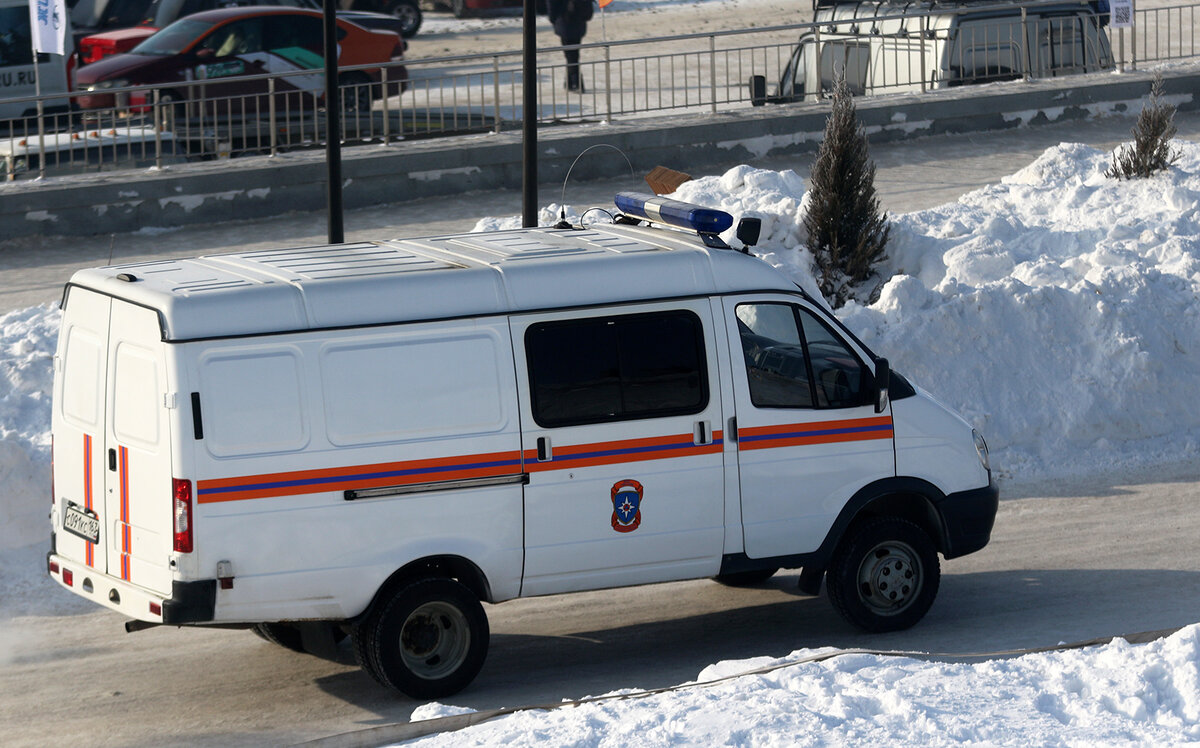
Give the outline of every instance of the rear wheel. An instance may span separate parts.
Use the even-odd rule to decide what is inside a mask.
[[[355,634],[355,650],[368,673],[385,685],[416,699],[440,698],[460,692],[476,677],[487,655],[490,633],[486,616],[479,601],[466,587],[451,579],[426,579],[407,585],[399,590],[359,626]]]
[[[940,569],[936,548],[927,533],[911,522],[899,518],[884,517],[868,520],[851,529],[835,551],[825,578],[829,596],[835,608],[847,621],[869,632],[883,632],[907,629],[920,620],[931,607],[940,583]]]

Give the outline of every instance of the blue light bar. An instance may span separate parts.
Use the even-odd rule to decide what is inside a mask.
[[[632,192],[620,192],[615,195],[614,201],[618,209],[624,214],[656,222],[696,231],[702,234],[718,234],[730,228],[733,224],[733,216],[723,211],[701,207],[685,202],[664,198],[649,194]]]

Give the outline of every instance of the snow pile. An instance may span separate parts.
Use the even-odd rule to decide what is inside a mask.
[[[881,276],[888,279],[876,304],[851,303],[837,313],[850,328],[898,370],[964,416],[987,437],[1002,477],[1025,479],[1137,468],[1186,460],[1200,451],[1200,398],[1187,397],[1200,370],[1200,146],[1181,141],[1182,158],[1170,172],[1147,180],[1119,181],[1105,177],[1109,154],[1077,143],[1050,148],[1032,164],[999,183],[971,193],[951,205],[893,217],[892,238]],[[803,226],[804,182],[793,171],[775,172],[743,166],[685,183],[670,197],[763,220],[762,237],[753,252],[785,272],[812,295],[818,296]],[[513,219],[486,219],[476,230],[519,227]],[[731,228],[722,238],[738,247]]]
[[[548,711],[520,712],[453,733],[442,733],[404,744],[410,746],[579,746],[766,745],[789,746],[870,745],[996,746],[1073,745],[1163,746],[1200,741],[1200,625],[1192,625],[1165,639],[1137,646],[1118,639],[1104,646],[1038,654],[976,664],[935,663],[901,657],[849,654],[640,698],[606,700]],[[797,651],[785,659],[724,662],[702,670],[696,681],[711,681],[776,664],[807,659],[813,651]],[[463,713],[460,708],[425,705],[421,718]]]

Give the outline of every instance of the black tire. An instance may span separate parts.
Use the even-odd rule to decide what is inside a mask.
[[[417,0],[391,0],[383,6],[383,12],[396,18],[401,21],[401,36],[406,39],[412,38],[418,33],[423,21],[423,15]]]
[[[262,639],[295,652],[307,654],[318,654],[309,650],[304,646],[302,632],[297,628],[289,623],[256,623],[251,630]],[[339,626],[332,626],[329,633],[335,646],[345,639],[346,634]]]
[[[347,73],[339,78],[340,95],[343,115],[348,116],[364,116],[370,113],[373,101],[370,80],[367,76],[361,73]]]
[[[299,630],[286,624],[278,623],[260,623],[253,626],[252,631],[264,640],[293,651],[302,653],[306,652],[302,644],[302,638]]]
[[[746,587],[755,586],[764,583],[773,576],[778,570],[778,568],[765,569],[716,575],[713,580],[723,585],[733,587]]]
[[[416,699],[442,698],[457,693],[470,684],[482,667],[488,651],[490,633],[487,619],[479,600],[466,587],[454,580],[440,578],[419,580],[400,589],[359,626],[355,636],[355,647],[369,663],[367,672],[385,685]]]
[[[832,605],[847,621],[867,631],[876,633],[903,630],[911,627],[927,613],[935,599],[940,582],[940,567],[936,549],[930,537],[917,524],[898,518],[882,517],[868,520],[852,528],[842,540],[832,558],[826,577],[826,584]]]

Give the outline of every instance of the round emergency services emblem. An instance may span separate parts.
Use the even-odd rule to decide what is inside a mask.
[[[614,509],[611,521],[612,528],[616,531],[625,533],[635,531],[641,523],[640,506],[643,495],[643,486],[635,480],[621,480],[612,486],[611,497]]]

